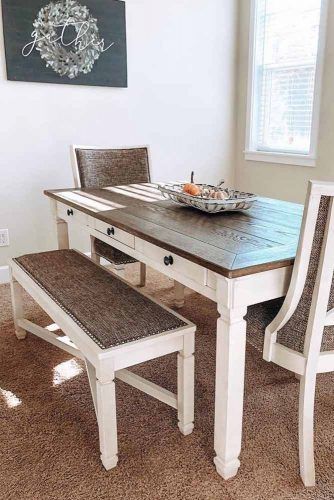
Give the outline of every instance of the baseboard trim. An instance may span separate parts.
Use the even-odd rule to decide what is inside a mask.
[[[9,266],[0,266],[0,284],[4,284],[9,283],[10,279]]]

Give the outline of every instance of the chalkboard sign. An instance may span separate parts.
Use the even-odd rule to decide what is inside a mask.
[[[2,0],[2,7],[7,73],[8,80],[32,82],[41,82],[80,85],[121,87],[127,87],[127,62],[126,37],[125,2],[118,0]]]

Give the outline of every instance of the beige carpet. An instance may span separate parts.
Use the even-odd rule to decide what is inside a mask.
[[[0,498],[6,500],[71,500],[212,499],[334,499],[334,433],[333,429],[334,411],[334,377],[330,374],[319,376],[316,409],[316,452],[317,488],[307,491],[299,480],[297,446],[297,405],[298,383],[292,374],[267,363],[250,347],[247,353],[247,363],[243,447],[241,455],[242,466],[237,477],[226,482],[217,475],[213,463],[213,429],[216,305],[189,291],[182,314],[198,325],[196,359],[196,416],[195,429],[192,435],[184,438],[178,431],[175,411],[121,382],[117,383],[119,450],[119,466],[111,472],[105,472],[99,460],[97,427],[86,376],[78,361],[29,334],[25,341],[16,340],[13,330],[8,286],[2,284],[0,291]],[[170,389],[175,389],[176,373],[175,355],[137,367],[138,372]],[[172,297],[172,282],[151,271],[148,277],[148,290],[169,303]],[[30,318],[44,322],[46,318],[32,302],[26,299]],[[133,279],[137,276],[137,267],[128,270]]]

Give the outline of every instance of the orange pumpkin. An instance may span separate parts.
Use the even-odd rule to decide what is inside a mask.
[[[191,183],[186,183],[183,188],[183,192],[184,192],[193,196],[197,196],[200,195],[201,191],[200,187],[195,184]]]

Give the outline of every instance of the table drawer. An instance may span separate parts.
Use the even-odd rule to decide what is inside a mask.
[[[207,270],[204,268],[179,256],[169,251],[137,238],[136,241],[136,250],[163,267],[163,273],[168,275],[176,279],[175,273],[180,274],[200,284],[206,285],[206,276]]]
[[[67,222],[74,222],[83,225],[88,225],[88,215],[81,211],[73,208],[62,203],[57,202],[57,214],[59,218],[64,220]]]
[[[100,232],[119,242],[124,244],[132,248],[136,247],[135,246],[135,240],[134,236],[116,227],[106,223],[96,219],[95,224],[95,229]]]

